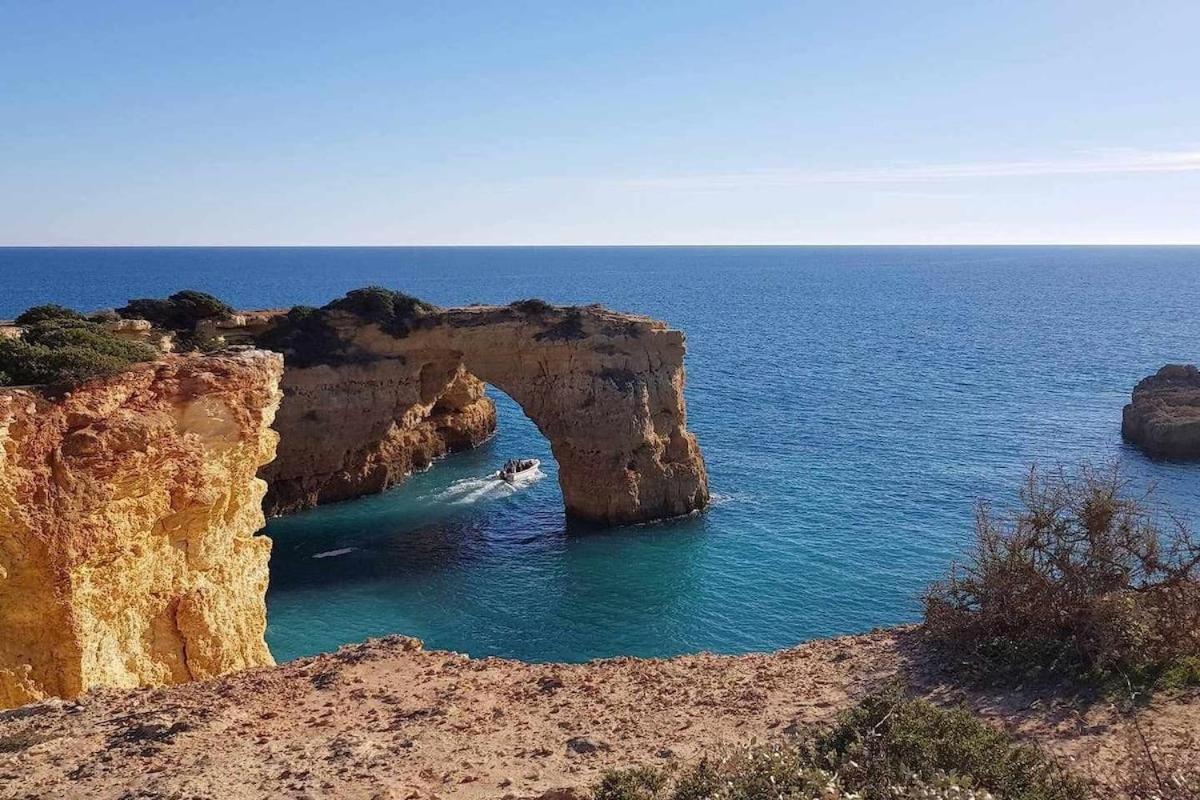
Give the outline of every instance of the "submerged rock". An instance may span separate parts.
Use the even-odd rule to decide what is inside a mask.
[[[1133,390],[1132,401],[1123,408],[1122,436],[1156,459],[1185,460],[1200,459],[1200,372],[1195,365],[1170,364],[1163,367],[1154,375],[1141,380]]]

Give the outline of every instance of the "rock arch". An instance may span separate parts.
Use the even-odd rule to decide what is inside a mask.
[[[477,445],[495,428],[495,409],[483,393],[483,380],[512,396],[548,440],[556,459],[567,513],[576,518],[611,524],[645,521],[681,515],[708,504],[707,477],[698,444],[686,427],[682,333],[652,319],[590,307],[558,308],[538,305],[533,309],[487,306],[436,310],[407,330],[393,330],[345,311],[323,311],[324,354],[301,359],[285,351],[284,400],[275,425],[281,436],[278,457],[261,472],[270,487],[267,513],[278,513],[379,491],[448,450]]]
[[[483,393],[485,379],[510,395],[548,438],[555,455],[567,510],[572,516],[605,523],[646,521],[690,512],[708,503],[707,479],[699,448],[686,427],[682,334],[657,321],[591,307],[563,309],[528,302],[517,307],[424,308],[415,316],[368,319],[338,308],[248,313],[213,324],[229,342],[273,340],[285,356],[254,350],[166,356],[52,395],[28,388],[0,388],[0,709],[55,695],[71,697],[95,687],[171,684],[273,663],[264,640],[269,539],[254,534],[263,526],[264,477],[271,486],[266,508],[276,512],[379,491],[446,450],[478,444],[495,428],[495,408]]]

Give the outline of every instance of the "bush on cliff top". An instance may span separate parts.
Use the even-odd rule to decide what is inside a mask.
[[[146,298],[132,299],[126,305],[115,310],[122,318],[147,320],[157,327],[173,331],[191,332],[201,320],[227,318],[234,312],[232,307],[210,294],[193,290],[184,290],[175,293],[164,299]]]
[[[437,310],[435,306],[404,293],[377,286],[371,286],[349,291],[345,296],[329,303],[321,310],[349,312],[364,321],[378,324],[385,332],[397,336],[404,336],[417,325],[420,319]]]
[[[86,316],[75,310],[56,304],[44,304],[31,307],[24,311],[16,318],[15,323],[20,326],[26,326],[45,321],[56,320],[84,320]]]
[[[390,335],[401,338],[420,325],[422,320],[436,311],[437,307],[401,292],[373,286],[354,290],[320,308],[297,306],[275,321],[257,340],[258,345],[284,354],[288,363],[293,366],[306,367],[318,364],[338,364],[356,360],[357,356],[352,347],[337,334],[332,312],[349,313],[366,323],[374,323]]]
[[[546,301],[539,298],[529,298],[515,301],[510,304],[510,307],[523,314],[530,315],[538,315],[548,313],[554,311],[555,307]]]
[[[1033,748],[1016,744],[1010,737],[989,727],[965,709],[942,709],[924,701],[907,698],[894,687],[866,698],[857,706],[841,714],[834,725],[781,745],[744,747],[721,758],[706,758],[674,774],[646,767],[607,773],[594,790],[595,800],[776,800],[780,798],[965,798],[994,796],[1030,800],[1076,800],[1087,796],[1085,786]]]
[[[1161,527],[1147,498],[1133,498],[1116,468],[1096,470],[1085,466],[1074,477],[1061,472],[1044,477],[1032,469],[1020,496],[1023,507],[1013,515],[998,515],[984,503],[977,508],[974,551],[967,563],[953,566],[948,576],[931,587],[924,600],[925,630],[932,641],[959,662],[966,660],[988,677],[1017,677],[1032,673],[1098,681],[1119,686],[1193,681],[1200,676],[1200,543],[1181,521]]]
[[[345,360],[344,352],[346,345],[328,323],[321,309],[305,306],[295,306],[282,317],[275,320],[271,327],[256,338],[258,346],[284,354],[287,364],[296,367],[307,367],[323,363],[338,363]]]
[[[98,324],[79,318],[61,316],[57,318],[45,317],[23,330],[19,339],[0,340],[0,385],[38,385],[71,386],[93,377],[116,373],[135,363],[158,358],[159,352],[148,345],[121,339]]]

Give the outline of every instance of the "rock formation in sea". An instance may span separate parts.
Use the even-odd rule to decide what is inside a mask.
[[[493,402],[484,395],[484,383],[452,364],[440,363],[415,371],[401,359],[381,359],[354,363],[287,368],[283,385],[285,399],[275,425],[282,435],[277,459],[261,471],[269,486],[265,507],[271,515],[284,514],[321,504],[381,492],[445,454],[479,445],[493,434],[497,418]]]
[[[1136,445],[1154,459],[1189,460],[1200,459],[1200,372],[1195,365],[1170,364],[1163,367],[1155,374],[1140,381],[1133,390],[1131,402],[1123,408],[1122,435],[1128,441]]]
[[[265,525],[264,506],[276,513],[380,491],[448,451],[478,445],[495,430],[495,405],[484,395],[485,380],[511,396],[546,436],[556,457],[567,513],[603,523],[640,522],[688,513],[708,504],[707,477],[699,449],[685,422],[683,334],[656,320],[589,307],[558,308],[537,301],[441,310],[386,289],[355,291],[321,309],[230,313],[173,328],[127,319],[92,322],[61,315],[50,327],[59,340],[112,349],[121,339],[146,344],[117,366],[99,348],[69,363],[105,376],[63,381],[56,387],[0,387],[0,709],[50,696],[73,697],[98,686],[169,685],[273,663],[264,640],[269,538],[254,535]],[[33,357],[50,370],[55,350],[23,340],[31,328],[9,327],[31,356],[9,356],[19,368]],[[171,310],[170,301],[143,301],[143,307]],[[168,351],[221,347],[207,354]],[[100,326],[118,338],[99,336]]]
[[[682,515],[708,504],[707,476],[696,440],[686,427],[682,333],[652,319],[590,307],[559,308],[540,303],[443,309],[426,306],[382,313],[359,302],[336,302],[325,308],[239,315],[247,321],[240,336],[285,353],[284,399],[276,426],[282,439],[277,460],[262,469],[269,486],[267,513],[279,513],[380,491],[445,452],[479,444],[495,429],[495,408],[483,394],[483,380],[513,397],[548,440],[556,460],[567,513],[573,517],[604,523],[638,522]],[[225,338],[237,340],[236,326],[228,327]]]
[[[73,697],[95,686],[134,686],[176,683],[274,663],[264,641],[269,539],[254,535],[265,524],[261,504],[266,487],[255,473],[274,456],[277,436],[270,427],[280,400],[281,357],[273,353],[252,350],[208,355],[170,356],[90,381],[59,395],[28,389],[0,389],[0,638],[0,708],[51,696]]]

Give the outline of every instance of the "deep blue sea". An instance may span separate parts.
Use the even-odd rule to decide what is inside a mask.
[[[687,332],[689,422],[704,449],[716,502],[706,514],[684,520],[598,532],[566,525],[549,447],[518,407],[501,394],[499,435],[480,450],[447,458],[392,492],[273,521],[268,641],[280,661],[390,632],[419,636],[431,647],[533,660],[581,660],[603,656],[768,649],[915,619],[920,591],[970,542],[974,500],[1010,504],[1027,466],[1118,460],[1136,487],[1157,483],[1160,500],[1200,522],[1200,465],[1156,465],[1120,442],[1120,412],[1135,381],[1167,362],[1200,361],[1200,248],[974,247],[698,248],[364,248],[0,249],[0,317],[50,300],[90,310],[191,287],[212,292],[243,308],[322,303],[350,288],[381,283],[444,305],[541,297],[557,303],[595,302],[659,317]],[[511,493],[479,479],[513,456],[539,456],[547,477]]]

